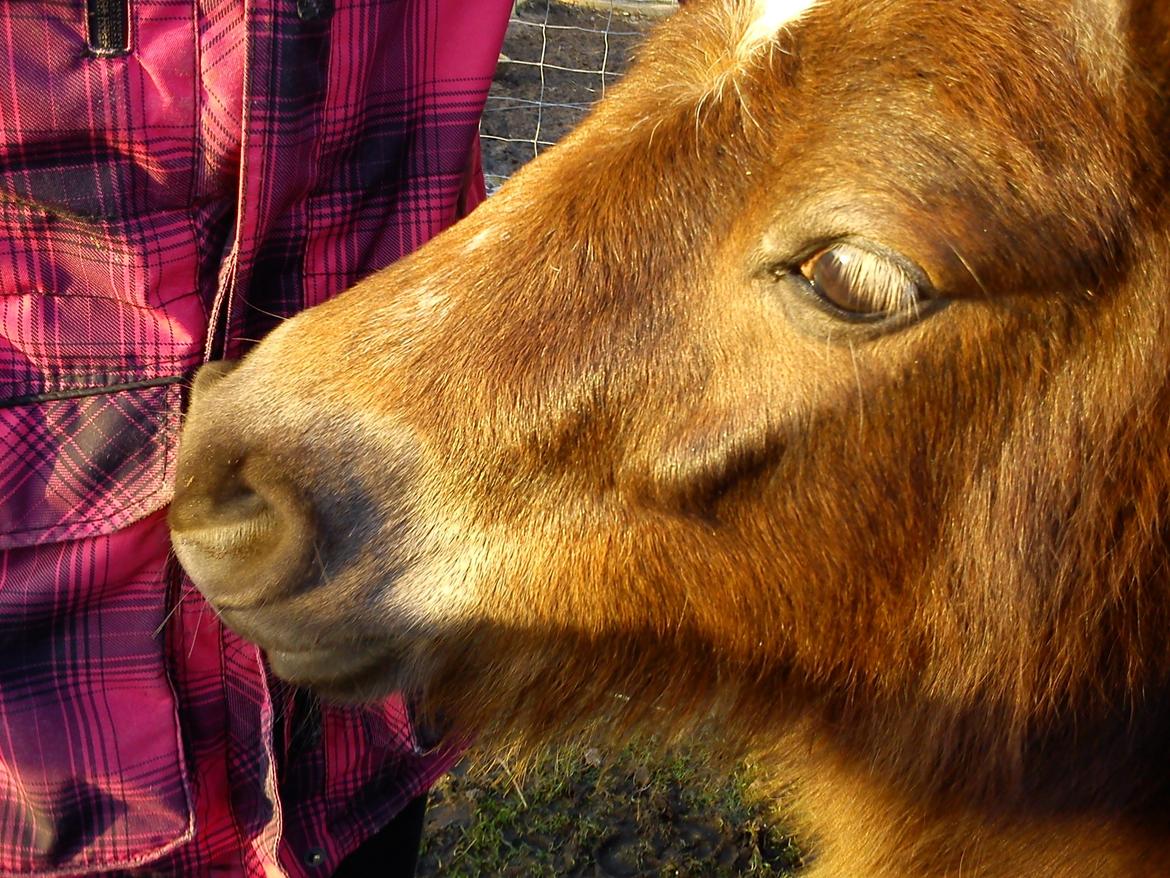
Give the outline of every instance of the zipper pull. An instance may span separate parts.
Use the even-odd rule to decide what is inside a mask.
[[[88,46],[92,54],[105,57],[121,55],[129,52],[129,0],[86,0],[86,17]]]

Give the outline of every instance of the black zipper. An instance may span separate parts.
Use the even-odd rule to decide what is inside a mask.
[[[114,56],[124,54],[129,51],[129,0],[86,0],[88,46],[93,54],[101,56]]]

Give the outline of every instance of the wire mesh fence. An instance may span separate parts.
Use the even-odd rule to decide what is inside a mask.
[[[481,137],[488,190],[493,191],[524,163],[552,145],[580,121],[592,106],[626,69],[634,51],[654,23],[677,8],[673,0],[518,0],[509,24],[509,28],[481,124]]]

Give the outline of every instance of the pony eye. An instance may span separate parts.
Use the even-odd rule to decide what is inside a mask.
[[[801,265],[800,274],[819,298],[845,315],[865,319],[878,319],[912,311],[925,297],[921,284],[916,274],[894,257],[850,243],[839,243],[818,253]]]

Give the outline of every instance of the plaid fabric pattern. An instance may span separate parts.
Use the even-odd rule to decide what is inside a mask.
[[[504,0],[9,0],[0,14],[0,875],[324,876],[449,765],[452,753],[421,754],[400,698],[364,710],[326,708],[270,679],[259,652],[224,629],[171,560],[165,522],[184,385],[197,365],[213,356],[238,356],[280,318],[323,300],[424,243],[478,198],[476,128],[512,2]]]

